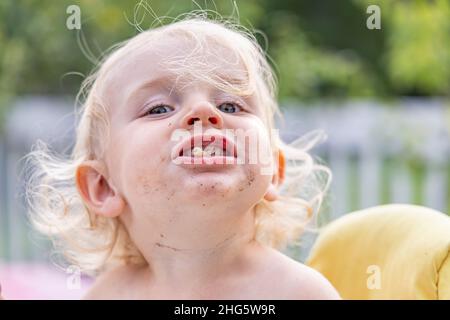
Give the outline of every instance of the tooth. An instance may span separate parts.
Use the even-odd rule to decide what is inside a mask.
[[[223,155],[223,151],[220,147],[211,145],[210,145],[206,147],[204,151],[204,155],[209,156],[221,156]]]
[[[203,155],[206,156],[211,156],[211,154],[212,154],[214,150],[214,146],[212,146],[211,144],[207,146],[203,151]]]
[[[223,150],[217,146],[214,148],[214,152],[216,156],[222,156],[223,154]]]
[[[203,155],[204,151],[203,152],[202,148],[198,147],[194,147],[196,148],[192,149],[192,154],[196,157],[201,157]]]

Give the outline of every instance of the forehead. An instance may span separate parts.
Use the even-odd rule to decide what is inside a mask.
[[[167,83],[171,83],[181,87],[185,87],[201,81],[206,76],[218,82],[224,82],[236,86],[243,86],[248,85],[249,79],[248,71],[238,53],[234,50],[214,42],[201,45],[193,40],[174,37],[167,37],[160,40],[156,39],[143,43],[130,50],[125,50],[123,55],[110,69],[103,82],[102,89],[103,97],[107,99],[110,105],[113,101],[119,101],[121,96],[125,96],[145,82],[149,82],[154,79],[165,78]]]

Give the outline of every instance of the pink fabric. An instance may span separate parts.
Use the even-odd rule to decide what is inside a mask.
[[[36,299],[40,300],[47,299],[60,299],[67,300],[80,299],[86,292],[89,287],[92,283],[92,279],[82,276],[79,282],[71,282],[77,275],[70,272],[66,273],[62,270],[57,269],[55,266],[39,264],[20,263],[4,264],[0,264],[0,275],[1,293],[3,298],[13,300],[25,300]]]

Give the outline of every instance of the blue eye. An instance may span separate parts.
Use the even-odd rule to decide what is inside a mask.
[[[165,104],[158,104],[148,109],[150,110],[146,111],[144,115],[155,115],[162,114],[167,112],[169,111],[165,111],[168,109],[173,111],[173,108]]]
[[[219,105],[218,109],[226,113],[235,113],[241,111],[242,111],[242,107],[235,103],[231,102],[226,102],[228,103],[224,103],[220,105]],[[220,107],[225,106],[222,108]]]

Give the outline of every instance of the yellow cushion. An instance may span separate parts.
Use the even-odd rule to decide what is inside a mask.
[[[308,258],[306,263],[320,272],[332,283],[344,299],[450,299],[450,217],[440,212],[420,206],[400,204],[393,204],[374,207],[347,214],[331,223],[322,230]]]

